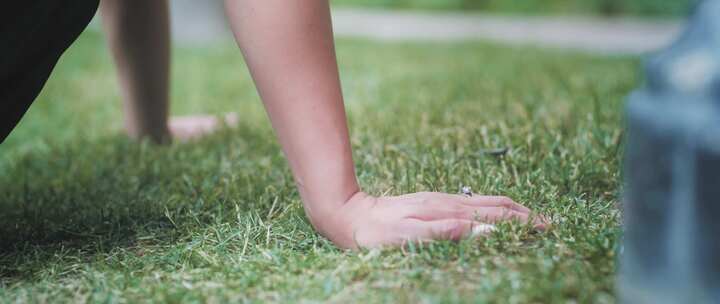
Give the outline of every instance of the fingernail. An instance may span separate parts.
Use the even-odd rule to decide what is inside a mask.
[[[545,228],[551,225],[552,223],[549,217],[542,215],[540,215],[536,221]]]
[[[479,224],[477,225],[472,227],[471,236],[472,237],[474,237],[482,235],[486,235],[492,232],[497,230],[496,226],[491,224]]]

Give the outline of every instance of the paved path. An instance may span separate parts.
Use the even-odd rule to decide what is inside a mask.
[[[656,21],[633,19],[607,19],[583,17],[515,17],[480,14],[452,13],[427,13],[374,10],[336,9],[332,11],[336,35],[360,37],[385,40],[453,41],[466,40],[486,40],[517,45],[535,45],[545,47],[572,49],[597,53],[614,54],[635,54],[648,52],[668,44],[678,34],[682,27],[678,21]]]
[[[654,21],[634,19],[609,19],[582,17],[531,17],[503,16],[472,13],[432,13],[340,8],[333,8],[334,29],[338,37],[358,37],[372,39],[396,41],[451,41],[484,40],[516,45],[532,45],[555,48],[570,49],[607,54],[638,54],[654,50],[668,44],[682,28],[678,21]],[[206,45],[213,42],[233,40],[225,20],[221,0],[198,1],[194,0],[174,0],[172,4],[172,23],[174,40],[182,44],[197,45]]]

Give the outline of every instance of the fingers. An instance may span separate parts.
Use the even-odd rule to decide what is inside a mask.
[[[547,217],[537,214],[533,214],[532,210],[522,205],[515,202],[509,198],[504,196],[475,196],[467,198],[470,202],[469,204],[476,206],[496,206],[501,207],[515,211],[520,215],[523,222],[529,222],[531,219],[533,226],[537,229],[547,229],[545,228],[551,224]],[[512,214],[508,215],[512,217]]]
[[[455,219],[478,220],[491,223],[503,220],[517,220],[521,222],[526,223],[532,219],[532,223],[536,229],[543,229],[550,224],[543,216],[533,216],[530,209],[515,202],[511,199],[505,196],[484,196],[478,195],[470,197],[462,195],[457,195],[433,192],[423,192],[396,197],[399,201],[403,202],[407,209],[405,213],[407,218],[415,218],[427,221],[431,220],[450,219]]]
[[[355,226],[352,238],[355,246],[369,248],[390,245],[402,245],[410,241],[458,240],[468,236],[484,235],[496,230],[495,223],[508,220],[516,220],[523,223],[527,223],[531,221],[536,229],[544,229],[546,225],[542,217],[534,217],[527,208],[518,209],[515,203],[505,197],[476,197],[472,199],[449,194],[435,193],[420,193],[396,197],[385,197],[377,198],[376,202],[366,215],[354,213],[350,217],[375,219],[373,221]]]
[[[548,229],[552,224],[550,217],[540,214],[535,214],[533,218],[533,223],[536,229],[543,230]]]
[[[496,229],[494,225],[491,225],[469,220],[449,219],[433,221],[423,221],[412,219],[408,219],[408,236],[404,241],[421,241],[444,240],[450,240],[457,241],[464,238],[485,235],[489,234]]]
[[[413,219],[408,219],[409,223],[406,231],[407,235],[406,241],[421,241],[444,240],[452,240],[456,241],[472,234],[473,226],[479,224],[470,220],[454,219],[448,219],[433,221],[425,221]]]
[[[504,207],[521,212],[525,213],[529,213],[532,211],[530,209],[522,205],[515,202],[511,199],[505,196],[486,196],[476,195],[471,197],[465,197],[464,203],[473,205],[478,206],[493,206]]]
[[[394,197],[398,202],[408,203],[425,204],[432,201],[441,201],[445,202],[452,201],[459,203],[475,206],[496,207],[506,207],[520,212],[529,213],[532,211],[528,208],[515,202],[507,196],[491,196],[475,195],[471,197],[457,194],[450,194],[435,192],[418,192],[420,193],[407,194]]]
[[[492,223],[501,220],[517,220],[523,222],[528,221],[529,213],[515,210],[507,206],[487,205],[489,206],[466,204],[461,202],[449,196],[449,198],[437,199],[421,204],[409,204],[404,206],[406,218],[413,218],[425,221],[441,220],[446,219],[459,219]]]

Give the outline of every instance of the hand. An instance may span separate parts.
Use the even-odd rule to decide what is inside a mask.
[[[391,197],[374,197],[361,192],[354,195],[333,215],[331,220],[318,219],[316,226],[320,232],[340,247],[353,249],[379,247],[390,245],[402,245],[409,241],[456,240],[466,237],[490,232],[494,226],[487,225],[500,221],[515,220],[525,224],[531,219],[531,210],[503,196],[474,196],[470,197],[442,193],[424,192]],[[547,224],[541,217],[533,218],[533,224],[536,229],[544,229]]]

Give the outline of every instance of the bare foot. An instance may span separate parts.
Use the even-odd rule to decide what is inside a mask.
[[[172,117],[169,120],[168,125],[170,133],[173,139],[181,142],[185,142],[198,139],[214,132],[223,126],[236,127],[239,121],[236,113],[228,113],[221,118],[213,115],[196,115]]]

